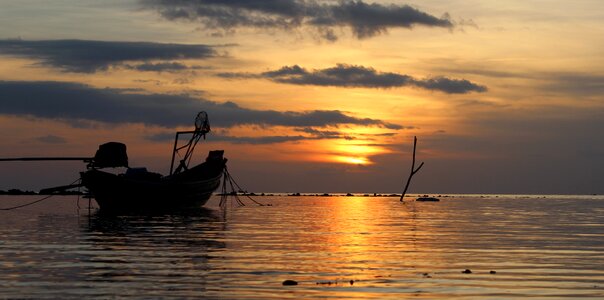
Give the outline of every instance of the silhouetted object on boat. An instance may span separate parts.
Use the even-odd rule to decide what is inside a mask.
[[[126,149],[126,145],[122,143],[116,142],[110,142],[100,145],[92,161],[89,166],[91,168],[124,167],[128,168],[128,159]]]
[[[99,146],[99,148],[93,158],[83,158],[77,159],[88,163],[87,167],[88,169],[101,168],[109,168],[124,167],[128,168],[128,159],[126,151],[126,145],[118,142],[109,142]],[[39,194],[70,194],[66,191],[68,190],[85,186],[81,183],[60,186],[42,189],[40,190]],[[75,160],[71,158],[57,158],[39,159],[40,160]]]
[[[416,149],[417,139],[418,138],[414,137],[413,154],[413,158],[411,167],[411,171],[407,181],[403,192],[400,198],[400,201],[403,201],[403,199],[407,191],[411,181],[411,179],[421,168],[424,164],[424,162],[421,163],[419,167],[415,170],[415,165]]]

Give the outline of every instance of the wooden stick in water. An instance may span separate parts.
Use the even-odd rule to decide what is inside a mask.
[[[414,136],[413,154],[413,158],[411,167],[411,171],[407,181],[403,192],[400,198],[401,203],[407,191],[411,181],[411,179],[421,168],[424,164],[424,162],[421,163],[419,167],[415,170],[415,161],[416,151],[417,137]]]

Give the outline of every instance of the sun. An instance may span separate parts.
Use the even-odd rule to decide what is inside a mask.
[[[334,154],[333,160],[337,162],[342,163],[358,165],[370,165],[374,163],[370,160],[372,156],[388,152],[387,150],[382,147],[373,145],[359,144],[349,144],[343,143],[331,148]]]
[[[344,163],[359,165],[368,165],[373,163],[366,157],[363,157],[341,156],[336,156],[335,159],[336,161]]]
[[[394,152],[388,146],[391,142],[391,136],[396,133],[371,128],[367,129],[346,128],[339,130],[337,135],[341,138],[328,138],[309,141],[308,143],[299,143],[291,145],[290,152],[297,154],[299,159],[302,153],[307,153],[306,159],[319,162],[366,166],[375,164],[374,159],[378,156]],[[332,133],[335,137],[336,134]]]

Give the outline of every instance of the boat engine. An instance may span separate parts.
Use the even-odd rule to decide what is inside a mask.
[[[110,142],[100,145],[92,161],[87,167],[90,168],[124,167],[128,168],[128,158],[126,150],[126,145],[122,143],[116,142]]]

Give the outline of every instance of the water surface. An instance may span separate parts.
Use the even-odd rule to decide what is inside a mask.
[[[403,205],[395,197],[260,197],[255,200],[273,205],[218,208],[218,199],[212,199],[206,208],[193,211],[150,216],[108,216],[86,209],[87,200],[81,200],[79,209],[75,197],[57,196],[35,205],[17,210],[0,212],[0,290],[5,298],[176,298],[245,299],[324,298],[349,299],[460,298],[604,298],[604,196],[487,196],[465,195],[444,198],[434,203],[409,201]],[[0,208],[36,200],[36,196],[0,196]],[[287,279],[298,281],[298,286],[284,286],[280,283]],[[470,269],[471,275],[461,272]]]

